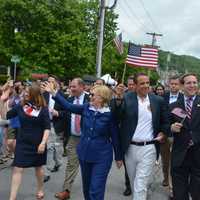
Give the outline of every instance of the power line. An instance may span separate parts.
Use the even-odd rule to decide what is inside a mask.
[[[128,10],[128,11],[131,15],[132,16],[131,19],[136,19],[137,21],[142,27],[145,32],[148,31],[152,31],[152,28],[148,27],[135,13],[131,6],[127,0],[125,0],[123,1],[127,4],[124,4],[128,6],[126,6],[126,10]]]
[[[154,21],[150,14],[146,8],[144,4],[143,0],[139,0],[146,14],[150,20],[153,26],[160,32],[160,31],[157,25]]]
[[[163,32],[161,31],[160,31],[159,27],[157,25],[154,21],[149,12],[146,8],[144,4],[143,0],[139,0],[147,16],[150,20],[153,26],[160,32]],[[165,42],[165,40],[160,41],[164,44],[162,45],[166,47],[168,46]],[[166,49],[168,49],[167,47]]]

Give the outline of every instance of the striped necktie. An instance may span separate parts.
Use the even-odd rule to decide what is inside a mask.
[[[192,108],[193,98],[192,97],[188,97],[186,100],[186,110],[188,119],[191,120],[192,116]]]

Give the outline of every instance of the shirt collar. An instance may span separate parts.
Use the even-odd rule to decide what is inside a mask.
[[[104,107],[96,109],[95,107],[91,105],[89,108],[89,110],[91,110],[97,112],[103,113],[108,112],[110,112],[110,108],[108,107]]]
[[[184,95],[184,98],[185,102],[189,99],[187,98],[191,98],[189,97]],[[196,97],[196,95],[195,95],[191,97],[192,99],[192,101],[194,101]]]
[[[170,91],[170,98],[178,97],[179,93],[179,92],[176,94],[172,94]]]
[[[145,103],[143,102],[148,102],[149,100],[149,96],[148,95],[144,98],[143,99],[141,98],[137,95],[138,103],[139,101]]]

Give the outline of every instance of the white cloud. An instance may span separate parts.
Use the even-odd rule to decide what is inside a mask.
[[[178,54],[183,54],[196,56],[200,58],[200,21],[198,20],[200,16],[200,1],[194,0],[187,1],[179,0],[156,0],[152,1],[146,0],[118,0],[117,6],[115,10],[119,15],[118,24],[119,22],[119,31],[123,31],[124,40],[128,41],[130,40],[134,42],[144,44],[144,43],[151,44],[151,37],[145,34],[148,32],[155,32],[162,33],[163,37],[157,39],[158,45],[162,48],[160,49],[171,51]],[[148,12],[147,14],[144,8],[142,2],[143,2],[146,9]],[[153,23],[150,19],[148,13],[149,13],[153,21]]]

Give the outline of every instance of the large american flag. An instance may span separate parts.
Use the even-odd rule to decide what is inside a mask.
[[[125,63],[128,64],[138,67],[143,67],[155,69],[158,67],[158,49],[156,48],[150,47],[146,46],[148,47],[132,44],[133,43],[129,43],[128,55],[127,56]]]
[[[114,40],[113,40],[117,50],[118,51],[120,55],[122,55],[124,50],[122,39],[122,33],[121,33],[115,37]]]

